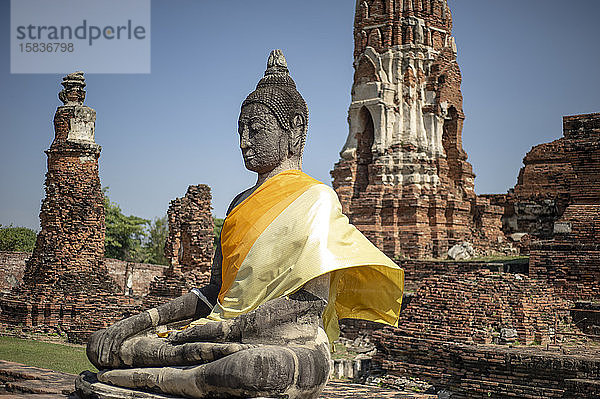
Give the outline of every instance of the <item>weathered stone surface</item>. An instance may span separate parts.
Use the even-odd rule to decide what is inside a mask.
[[[119,288],[119,292],[125,295],[135,297],[142,297],[149,294],[151,284],[154,279],[163,275],[169,266],[130,262],[115,259],[105,258],[104,263],[109,273]]]
[[[121,399],[125,398],[136,399],[175,399],[181,397],[156,393],[145,392],[143,391],[123,388],[99,382],[95,373],[85,371],[78,376],[75,381],[75,387],[79,396],[83,398],[110,399]]]
[[[516,242],[520,242],[523,238],[527,236],[527,233],[514,233],[509,236],[509,237],[512,241]]]
[[[349,116],[349,135],[341,153],[341,159],[332,171],[333,185],[342,203],[344,212],[357,227],[376,245],[391,257],[445,257],[449,248],[465,239],[485,250],[491,250],[501,234],[501,209],[476,196],[473,189],[474,175],[462,145],[462,127],[464,118],[460,88],[461,76],[456,59],[456,47],[451,33],[452,21],[446,0],[414,4],[407,2],[386,3],[377,1],[358,1],[354,26],[355,38],[354,64],[355,72]]]
[[[448,258],[455,260],[467,260],[474,256],[475,252],[473,246],[468,242],[464,242],[455,245],[448,250]]]
[[[516,342],[518,338],[518,331],[512,328],[502,328],[500,331],[499,343],[502,344],[512,343]]]
[[[26,262],[30,257],[32,253],[26,252],[0,251],[0,292],[8,292],[19,285],[22,281]]]
[[[17,390],[9,392],[0,390],[0,396],[4,399],[81,399],[69,394],[74,388],[74,383],[88,392],[92,388],[98,393],[106,392],[106,395],[119,395],[117,396],[107,396],[112,399],[133,398],[151,398],[156,399],[173,398],[173,396],[140,391],[128,390],[96,382],[95,374],[88,371],[83,373],[79,376],[51,371],[23,365],[11,362],[0,361],[0,382],[5,383],[9,381],[14,381],[13,386],[18,387],[17,383],[35,380],[41,382],[46,381],[48,390],[53,392],[60,391],[60,393],[43,393],[35,394],[30,392]],[[434,399],[438,396],[408,392],[402,392],[394,389],[354,384],[344,381],[331,381],[325,388],[319,399],[354,399],[358,398],[389,399]],[[258,399],[271,399],[263,397]]]
[[[58,397],[63,398],[73,391],[73,384],[75,376],[70,374],[57,372],[30,366],[23,365],[18,363],[0,360],[0,382],[4,386],[0,394],[4,399],[6,393],[20,394],[29,397],[41,399],[47,397],[55,398]]]

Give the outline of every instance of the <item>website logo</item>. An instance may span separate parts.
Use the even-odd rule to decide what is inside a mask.
[[[87,73],[150,73],[150,0],[11,0],[11,73],[67,73],[81,69]]]

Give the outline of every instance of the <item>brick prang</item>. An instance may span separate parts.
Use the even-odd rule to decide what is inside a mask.
[[[358,1],[354,24],[354,80],[349,116],[349,135],[341,153],[341,158],[331,173],[334,187],[350,220],[378,247],[392,258],[445,257],[449,248],[462,241],[471,241],[483,254],[494,252],[501,236],[501,208],[474,193],[474,174],[462,145],[463,114],[460,71],[456,58],[457,52],[452,32],[452,18],[446,0],[429,1]]]

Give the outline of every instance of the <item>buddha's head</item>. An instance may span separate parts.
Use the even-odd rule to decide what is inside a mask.
[[[267,69],[264,76],[259,82],[256,89],[243,102],[238,124],[238,132],[240,136],[240,145],[246,168],[259,174],[268,173],[288,159],[293,161],[300,165],[305,141],[308,123],[308,109],[305,101],[297,90],[294,82],[290,76],[285,58],[280,50],[273,50],[270,55],[267,64]]]

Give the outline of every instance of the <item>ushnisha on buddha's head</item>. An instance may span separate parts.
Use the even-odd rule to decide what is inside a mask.
[[[238,131],[240,138],[240,146],[246,168],[261,175],[267,174],[285,165],[284,169],[300,169],[303,149],[305,141],[308,123],[308,109],[306,103],[296,88],[295,83],[289,74],[286,61],[281,50],[273,50],[270,54],[264,76],[259,82],[255,90],[249,94],[242,104],[238,125]]]

